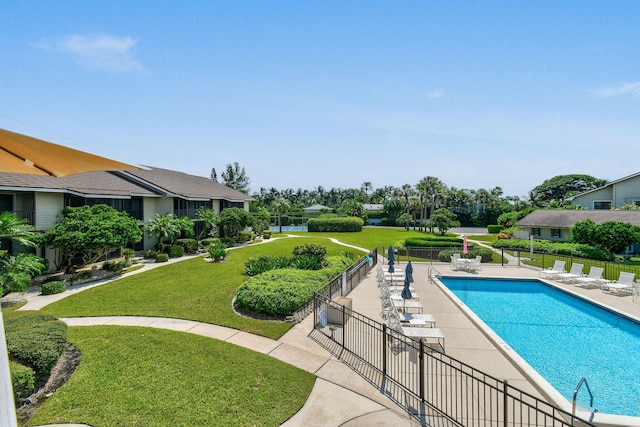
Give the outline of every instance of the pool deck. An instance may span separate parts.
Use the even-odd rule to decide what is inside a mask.
[[[509,384],[544,400],[548,400],[525,375],[526,369],[518,368],[507,355],[514,350],[493,341],[473,322],[470,316],[457,306],[438,283],[429,283],[428,276],[429,268],[433,269],[443,276],[461,276],[507,278],[539,278],[541,269],[532,267],[490,264],[482,264],[482,270],[476,273],[470,273],[462,271],[452,271],[448,263],[428,263],[412,262],[413,267],[414,287],[424,307],[424,313],[430,313],[436,318],[436,326],[445,334],[446,354],[497,378],[508,380]],[[640,320],[640,302],[633,302],[631,295],[620,296],[604,293],[599,288],[589,289],[546,279],[545,282],[626,314],[630,317]],[[361,283],[349,296],[352,300],[353,310],[377,321],[383,322],[380,316],[381,310],[375,267]],[[395,263],[395,272],[404,271],[406,260]],[[638,424],[626,419],[622,425],[640,425],[640,418],[636,418]]]

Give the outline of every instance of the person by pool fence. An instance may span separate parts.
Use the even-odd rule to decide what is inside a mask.
[[[377,248],[375,248],[359,259],[342,273],[331,280],[324,289],[318,293],[330,299],[340,296],[344,296],[350,293],[362,280],[366,275],[377,263]],[[287,316],[285,320],[290,321],[300,322],[312,312],[314,307],[314,302],[312,299],[309,303]]]
[[[381,391],[405,409],[424,426],[532,426],[594,426],[590,422],[579,418],[511,385],[505,380],[498,379],[445,354],[443,348],[412,339],[341,304],[327,296],[316,293],[314,297],[314,328],[310,337],[357,372]]]

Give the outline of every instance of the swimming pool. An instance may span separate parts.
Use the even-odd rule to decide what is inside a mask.
[[[565,398],[571,403],[575,387],[582,377],[586,378],[594,397],[594,407],[601,413],[640,417],[640,325],[632,320],[538,281],[529,279],[491,279],[456,277],[441,277],[441,282]],[[579,395],[578,403],[588,407],[588,394],[584,389]]]
[[[308,230],[306,225],[302,226],[282,226],[282,230],[283,232],[292,231],[308,231]],[[270,225],[269,230],[277,232],[279,232],[280,228],[279,226],[271,226]]]

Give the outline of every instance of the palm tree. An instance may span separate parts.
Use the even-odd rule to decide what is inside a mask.
[[[291,208],[290,204],[286,199],[282,197],[278,197],[272,202],[271,206],[274,212],[276,212],[278,215],[279,232],[282,233],[282,222],[281,218],[283,213],[288,212]]]
[[[422,206],[421,213],[421,224],[420,229],[422,232],[422,225],[425,219],[429,217],[431,213],[435,210],[437,202],[440,200],[446,188],[446,185],[436,177],[428,176],[421,179],[419,183],[415,186],[420,190]],[[428,210],[428,205],[430,202],[430,210]]]
[[[145,226],[145,230],[148,234],[158,238],[158,247],[161,252],[164,251],[164,240],[172,240],[182,232],[181,220],[177,219],[174,214],[169,213],[164,215],[154,214],[153,218],[149,220]]]
[[[404,199],[406,208],[406,217],[405,228],[408,232],[410,225],[410,205],[409,200],[410,198],[414,193],[413,187],[409,184],[404,184],[401,188],[401,194]]]
[[[202,221],[202,225],[203,225],[201,233],[199,237],[201,238],[208,234],[212,230],[220,224],[220,216],[212,209],[202,207],[197,211],[195,216],[196,220]]]
[[[0,215],[0,240],[8,239],[19,243],[26,246],[33,247],[37,246],[33,239],[35,235],[33,226],[29,225],[25,219],[22,219],[8,212],[2,212]]]

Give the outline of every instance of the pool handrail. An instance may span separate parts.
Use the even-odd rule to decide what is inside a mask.
[[[594,398],[587,381],[586,377],[582,377],[575,389],[573,394],[572,407],[572,425],[575,418],[576,409],[577,403],[577,396],[580,389],[584,384],[590,396],[590,408],[594,409],[593,408],[593,402]]]

